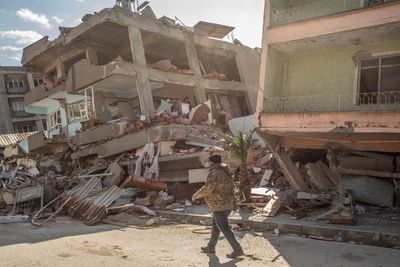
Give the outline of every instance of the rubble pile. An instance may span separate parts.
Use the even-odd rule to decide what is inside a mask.
[[[43,225],[59,214],[66,214],[79,219],[90,225],[99,223],[110,214],[115,215],[120,211],[126,213],[144,212],[148,217],[156,214],[146,207],[177,209],[187,206],[193,190],[197,190],[205,180],[207,173],[202,163],[208,156],[210,152],[203,152],[203,148],[213,146],[219,142],[215,134],[216,128],[208,124],[210,110],[207,103],[200,105],[189,113],[184,114],[173,110],[173,104],[167,103],[156,116],[149,118],[141,116],[135,121],[127,119],[120,119],[101,124],[86,122],[73,138],[57,136],[50,139],[40,132],[27,140],[31,151],[22,159],[20,153],[1,161],[0,174],[1,187],[0,196],[0,210],[3,215],[13,215],[19,213],[34,215],[32,222],[37,225]],[[20,191],[38,186],[38,196],[29,194],[29,199],[38,197],[41,201],[33,203],[29,209],[17,209]],[[203,177],[193,177],[191,171],[200,171]],[[201,109],[204,105],[208,109]],[[35,215],[33,211],[39,211]]]
[[[287,151],[255,145],[249,150],[246,173],[237,160],[231,158],[218,138],[217,128],[209,124],[210,109],[207,103],[201,104],[185,114],[172,110],[173,104],[166,101],[160,104],[159,113],[151,119],[142,116],[136,120],[120,119],[101,124],[87,123],[73,138],[55,137],[49,139],[41,133],[29,137],[28,142],[32,148],[22,159],[20,152],[0,162],[0,211],[2,215],[23,214],[33,216],[32,222],[37,225],[43,225],[59,214],[66,214],[91,225],[106,221],[110,223],[121,223],[139,220],[145,226],[166,223],[152,217],[157,216],[155,210],[165,209],[182,212],[192,205],[190,198],[206,181],[208,169],[204,166],[210,154],[218,152],[231,169],[235,179],[242,183],[244,175],[248,175],[252,193],[250,199],[238,204],[239,208],[250,209],[265,216],[275,216],[280,212],[289,213],[292,219],[310,218],[337,224],[354,224],[367,208],[362,205],[385,207],[398,206],[398,172],[394,171],[397,163],[393,155],[346,150],[342,147],[332,145],[325,151],[292,150]]]
[[[300,219],[306,217],[315,220],[323,220],[333,224],[355,224],[358,219],[362,220],[366,210],[371,210],[375,207],[390,209],[394,210],[394,214],[399,211],[398,193],[399,189],[398,184],[399,173],[395,171],[398,163],[393,155],[377,153],[354,151],[333,144],[324,151],[313,151],[301,150],[285,152],[279,151],[261,154],[259,158],[251,163],[251,168],[256,178],[253,180],[252,203],[246,203],[246,206],[251,207],[257,212],[265,216],[275,216],[281,211],[289,213],[292,219]],[[294,182],[287,178],[290,174],[306,186],[300,190],[293,187]],[[283,169],[288,170],[291,163],[295,168],[291,169],[289,175],[285,175]],[[282,157],[283,152],[288,156],[285,160],[278,162],[277,158]],[[261,203],[263,198],[266,204]]]

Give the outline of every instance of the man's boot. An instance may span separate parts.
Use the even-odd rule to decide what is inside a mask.
[[[211,248],[207,246],[205,247],[201,247],[201,249],[202,253],[213,254],[215,254],[216,253],[215,248]]]
[[[237,249],[235,249],[232,253],[225,255],[229,258],[236,258],[244,255],[243,249],[241,248]]]

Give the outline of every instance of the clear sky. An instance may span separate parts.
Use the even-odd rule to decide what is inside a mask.
[[[64,26],[69,27],[78,25],[83,15],[99,11],[107,7],[115,6],[115,0],[0,0],[0,66],[19,66],[22,53],[22,48],[36,41],[47,34],[51,40],[59,35],[58,26]],[[218,23],[236,27],[234,31],[234,36],[247,46],[254,47],[260,47],[262,26],[264,0],[148,0],[157,17],[165,15],[171,18],[177,17],[187,26],[193,26],[200,20]],[[143,0],[138,0],[141,4]]]

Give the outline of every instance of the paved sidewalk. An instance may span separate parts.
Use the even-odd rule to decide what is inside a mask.
[[[290,215],[282,212],[274,217],[265,217],[258,214],[254,215],[250,212],[241,211],[240,213],[232,213],[229,218],[231,223],[238,224],[243,224],[244,226],[265,231],[271,231],[278,229],[280,234],[293,234],[306,237],[314,238],[318,238],[335,241],[352,242],[363,244],[367,244],[386,247],[393,247],[400,248],[400,222],[389,224],[378,223],[372,219],[364,217],[359,219],[355,225],[339,225],[329,224],[323,221],[317,221],[307,217],[297,220],[291,219]],[[158,214],[166,218],[173,220],[191,223],[211,223],[211,215],[208,209],[205,205],[197,205],[186,208],[184,212],[178,212],[167,210],[157,210]]]

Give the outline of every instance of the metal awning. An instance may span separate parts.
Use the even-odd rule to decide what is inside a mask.
[[[192,28],[197,29],[198,29],[205,32],[211,37],[222,39],[223,38],[235,29],[235,27],[208,22],[200,21]]]

